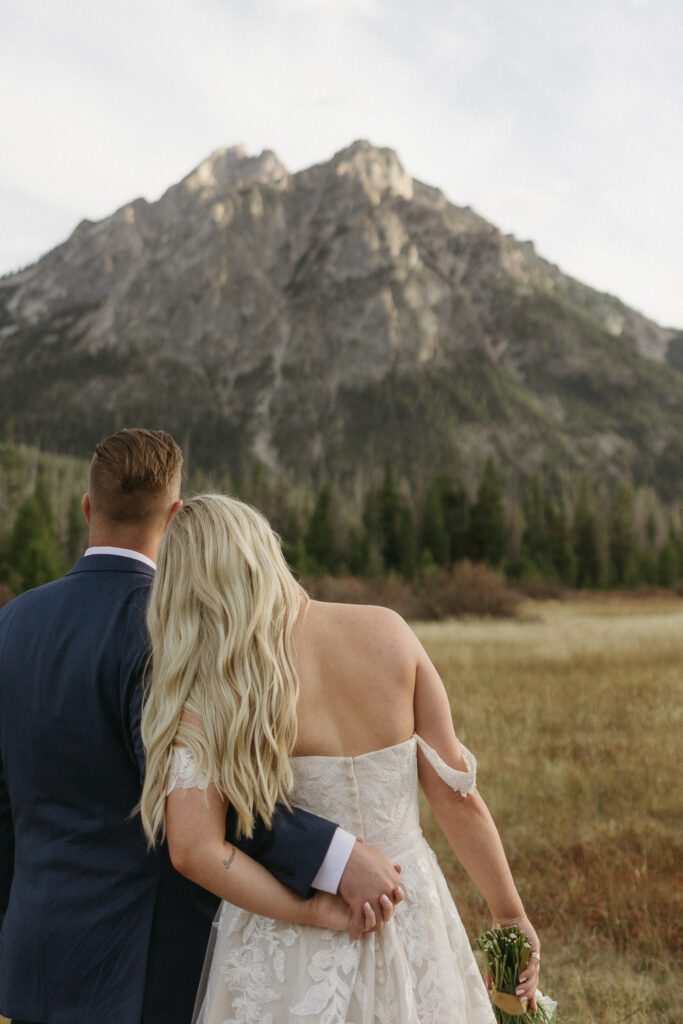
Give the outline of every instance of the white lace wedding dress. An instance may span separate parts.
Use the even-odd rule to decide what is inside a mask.
[[[401,863],[406,900],[397,907],[393,920],[381,932],[354,943],[344,934],[278,922],[223,903],[218,912],[192,1024],[493,1024],[494,1018],[488,996],[462,923],[435,857],[419,826],[417,744],[442,778],[453,788],[467,795],[475,788],[476,762],[470,751],[465,751],[469,772],[454,771],[417,735],[401,744],[355,757],[294,757],[294,804],[331,820],[384,851],[392,862]],[[197,786],[186,751],[178,751],[175,785]]]

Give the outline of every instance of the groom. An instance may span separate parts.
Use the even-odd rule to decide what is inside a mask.
[[[148,852],[137,815],[131,813],[139,800],[144,763],[140,734],[141,686],[147,655],[145,611],[163,531],[180,506],[182,453],[169,433],[146,430],[122,430],[97,446],[90,468],[89,489],[82,502],[90,528],[90,547],[65,578],[20,596],[0,611],[0,1012],[23,1024],[189,1024],[217,899],[174,872],[165,847]],[[309,895],[313,887],[341,894],[361,921],[364,900],[370,901],[380,921],[379,896],[394,894],[400,877],[380,851],[366,847],[332,823],[298,810],[277,812],[271,832],[261,828],[242,848],[298,893]]]

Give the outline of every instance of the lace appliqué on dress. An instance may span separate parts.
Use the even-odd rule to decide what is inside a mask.
[[[175,788],[188,789],[207,789],[210,783],[210,777],[206,774],[198,771],[193,753],[188,747],[174,746],[172,754],[172,758],[168,776],[168,781],[166,793],[167,797]]]
[[[272,921],[223,903],[218,915],[214,946],[209,952],[193,1024],[495,1024],[490,1001],[463,925],[434,854],[422,835],[419,822],[417,744],[443,779],[461,794],[472,793],[476,782],[476,760],[465,750],[466,773],[449,767],[421,737],[414,736],[400,744],[354,757],[293,757],[294,805],[337,821],[346,830],[383,849],[392,861],[402,865],[402,881],[407,897],[383,931],[353,943],[346,934]]]
[[[226,986],[233,994],[231,1016],[221,1020],[223,1024],[273,1024],[273,1014],[266,1008],[280,999],[276,987],[285,983],[286,949],[292,947],[298,936],[297,929],[269,919],[240,912],[240,922],[246,921],[246,925],[239,930],[239,937],[223,960],[220,972]]]

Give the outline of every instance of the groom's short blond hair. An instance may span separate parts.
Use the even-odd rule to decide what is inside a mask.
[[[168,432],[138,428],[121,430],[97,444],[90,464],[89,481],[89,494],[92,514],[117,523],[137,524],[161,518],[167,514],[169,506],[179,497],[183,458],[182,451],[173,437]]]

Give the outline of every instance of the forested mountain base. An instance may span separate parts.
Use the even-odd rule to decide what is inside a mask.
[[[651,488],[636,488],[627,481],[601,484],[582,476],[570,486],[537,475],[526,487],[513,480],[505,484],[499,466],[491,458],[484,465],[478,487],[471,493],[457,476],[444,472],[434,477],[421,500],[411,501],[406,481],[399,481],[392,465],[387,465],[382,479],[363,496],[360,515],[340,489],[327,482],[314,497],[285,492],[261,470],[236,486],[237,493],[264,511],[283,536],[289,561],[301,574],[376,578],[393,574],[412,582],[433,571],[469,560],[503,572],[510,581],[528,583],[538,580],[570,588],[602,589],[641,586],[675,587],[683,575],[683,526],[678,505],[665,505]]]
[[[605,486],[582,476],[571,487],[539,476],[522,488],[515,480],[504,484],[500,469],[491,458],[484,465],[477,490],[469,491],[457,476],[444,472],[434,477],[420,500],[410,499],[407,481],[399,479],[393,466],[388,463],[382,477],[361,496],[345,494],[338,486],[327,482],[314,495],[257,465],[245,479],[208,481],[202,474],[191,475],[186,491],[217,490],[237,495],[263,511],[283,538],[286,555],[295,572],[310,581],[312,590],[331,599],[358,600],[396,605],[410,618],[435,618],[458,613],[510,614],[511,606],[491,577],[462,567],[479,563],[525,589],[538,585],[585,589],[622,588],[641,586],[676,587],[683,577],[683,528],[680,508],[664,504],[650,488],[635,488],[626,481]],[[59,576],[82,552],[87,534],[79,502],[88,478],[85,461],[42,453],[32,448],[0,444],[0,501],[5,529],[0,542],[0,586],[3,599]],[[349,577],[359,581],[352,587],[332,583]],[[473,605],[467,591],[479,591],[482,601]]]
[[[83,460],[41,452],[37,449],[5,443],[0,446],[0,603],[4,603],[15,594],[60,576],[84,548],[88,530],[79,503],[87,485],[87,465]]]

